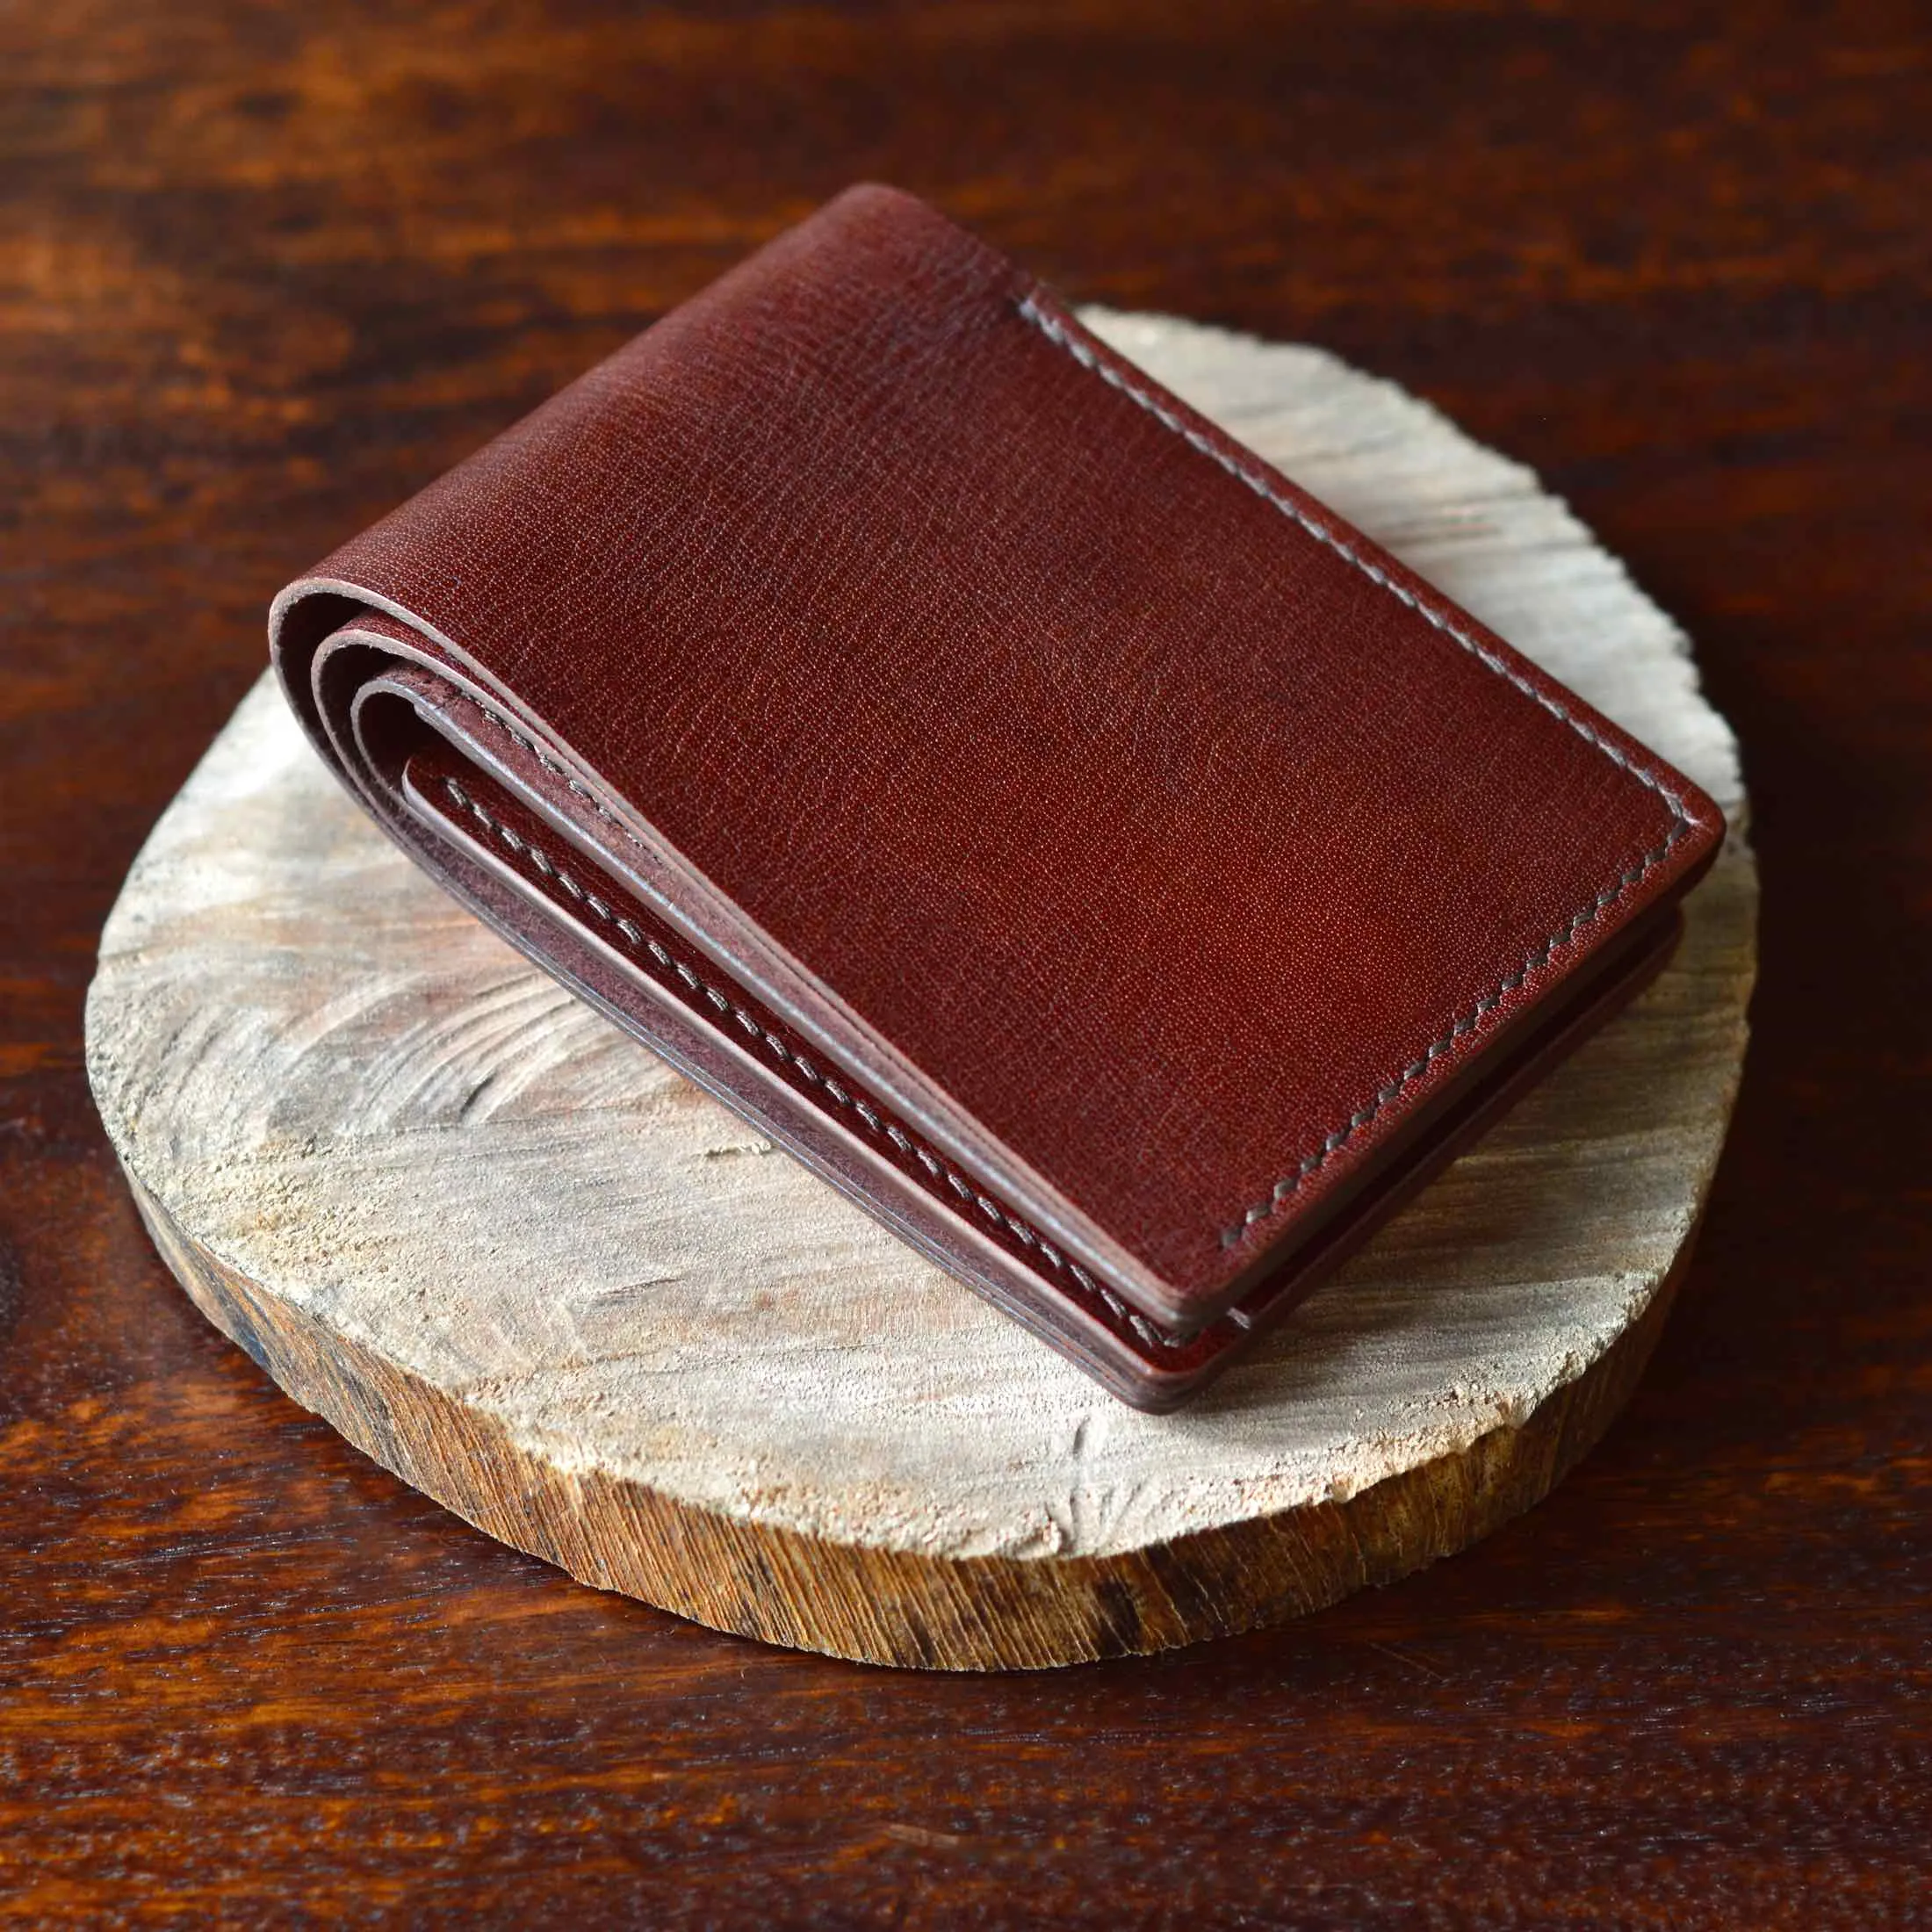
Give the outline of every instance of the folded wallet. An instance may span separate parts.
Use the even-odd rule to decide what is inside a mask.
[[[904,1237],[1138,1407],[1169,1408],[1227,1363],[1668,955],[1681,895],[1715,856],[1723,820],[1697,789],[1402,565],[1095,337],[1041,284],[915,198],[871,186],[852,190],[757,253],[282,592],[271,613],[272,652],[290,702],[330,768],[422,867],[523,951]]]

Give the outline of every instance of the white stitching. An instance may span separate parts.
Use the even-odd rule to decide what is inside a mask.
[[[991,1219],[1011,1230],[1027,1248],[1038,1250],[1058,1270],[1063,1258],[1032,1230],[910,1139],[898,1125],[886,1123],[870,1106],[817,1071],[746,1010],[700,977],[627,918],[619,916],[595,893],[588,893],[566,872],[553,866],[542,849],[494,817],[453,778],[443,777],[447,795],[514,852],[525,857],[619,932],[635,950],[640,947],[721,1013],[729,1013],[747,1034],[761,1040],[809,1083],[820,1085],[828,1096],[856,1111],[869,1130],[913,1156],[937,1179],[943,1179],[962,1201],[976,1203]],[[1121,1300],[1076,1264],[1071,1272],[1085,1288],[1099,1298],[1119,1321],[1126,1321],[1146,1343],[1171,1351],[1185,1344],[1133,1314]],[[500,727],[502,721],[486,712]]]
[[[1266,1198],[1244,1208],[1238,1222],[1221,1231],[1222,1247],[1233,1247],[1258,1223],[1273,1215],[1312,1174],[1467,1032],[1578,932],[1664,860],[1693,821],[1681,797],[1653,775],[1641,769],[1561,703],[1543,692],[1453,622],[1431,608],[1272,485],[1112,367],[1027,296],[1016,304],[1019,315],[1080,364],[1132,400],[1453,641],[1557,718],[1664,802],[1674,820],[1665,840],[1532,951],[1417,1058],[1378,1088],[1371,1102],[1351,1115],[1345,1127],[1327,1135],[1317,1151],[1273,1184]]]
[[[615,827],[629,842],[642,848],[644,841],[606,806],[597,794],[498,712],[472,698],[468,700],[481,716],[504,733],[511,741],[530,754],[543,768],[562,780],[568,790],[587,802],[597,814]]]
[[[1676,817],[1689,824],[1690,816],[1678,796],[1653,775],[1644,771],[1561,703],[1536,688],[1487,647],[1427,605],[1351,547],[1344,540],[1272,487],[1264,476],[1250,470],[1125,378],[1071,335],[1028,297],[1018,305],[1020,314],[1083,365],[1157,417],[1165,426],[1292,519],[1309,535],[1339,554],[1351,565],[1572,729],[1639,782],[1662,797]]]

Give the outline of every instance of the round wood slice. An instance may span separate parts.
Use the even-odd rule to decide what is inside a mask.
[[[1538,1500],[1607,1426],[1656,1339],[1716,1162],[1741,1070],[1756,893],[1733,738],[1700,695],[1684,638],[1529,472],[1474,444],[1430,407],[1312,348],[1264,344],[1162,318],[1092,316],[1108,338],[1371,533],[1711,790],[1736,827],[1669,970],[1203,1400],[1176,1416],[1147,1417],[1121,1405],[523,962],[417,873],[326,776],[269,686],[254,690],[152,834],[107,926],[88,1012],[89,1069],[103,1114],[162,1252],[207,1316],[362,1450],[492,1535],[571,1572],[725,1630],[857,1659],[953,1669],[1042,1666],[1170,1646],[1294,1616],[1454,1552]]]

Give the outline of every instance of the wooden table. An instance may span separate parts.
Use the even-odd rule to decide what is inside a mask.
[[[455,0],[435,9],[223,0],[71,0],[0,12],[0,552],[7,585],[0,707],[0,1895],[28,1920],[292,1923],[305,1915],[638,1922],[1831,1925],[1932,1913],[1932,757],[1929,38],[1914,8],[1317,8],[1216,4],[699,9]],[[1767,888],[1756,1044],[1697,1266],[1647,1381],[1607,1441],[1551,1501],[1475,1552],[1285,1631],[1142,1662],[977,1681],[887,1673],[761,1648],[583,1589],[471,1532],[350,1451],[194,1316],[144,1240],[87,1099],[80,1013],[97,928],[141,835],[260,666],[264,602],[284,580],[813,202],[860,175],[926,191],[1079,295],[1322,342],[1417,389],[1550,478],[1696,636],[1714,696],[1742,733]]]

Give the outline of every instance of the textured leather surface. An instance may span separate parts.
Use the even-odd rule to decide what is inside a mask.
[[[1693,787],[1304,494],[1085,334],[1055,299],[985,246],[907,196],[861,188],[770,245],[284,592],[272,623],[285,688],[324,754],[414,854],[500,928],[889,1221],[1139,1401],[1171,1400],[1295,1293],[1503,1094],[1657,958],[1670,905],[1716,853],[1722,820]]]

